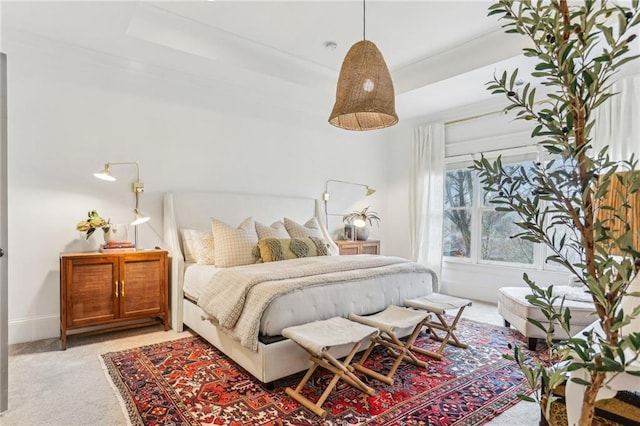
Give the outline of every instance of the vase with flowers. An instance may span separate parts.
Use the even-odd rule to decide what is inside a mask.
[[[111,229],[110,219],[106,220],[99,215],[97,211],[93,210],[88,212],[88,217],[84,220],[81,221],[75,226],[78,231],[86,233],[85,239],[87,242],[97,229],[101,229],[105,235]],[[100,244],[98,241],[98,245]]]

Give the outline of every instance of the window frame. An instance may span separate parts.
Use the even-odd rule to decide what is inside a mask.
[[[557,270],[544,262],[547,255],[547,247],[542,244],[533,244],[533,263],[522,263],[505,261],[487,260],[481,258],[482,233],[482,216],[485,211],[494,211],[495,209],[484,205],[483,198],[483,191],[478,174],[475,170],[472,174],[472,205],[469,209],[471,213],[471,238],[470,257],[447,256],[442,254],[443,262],[457,264],[492,266],[514,268],[521,268],[529,270],[548,270],[553,271]],[[530,161],[545,161],[536,146],[529,146],[520,148],[506,149],[487,152],[483,155],[491,161],[502,155],[503,164],[520,163]],[[468,154],[464,155],[445,157],[445,175],[442,185],[446,184],[446,173],[450,170],[461,169],[471,166],[474,160],[480,158],[480,154]],[[443,202],[443,215],[446,210]]]

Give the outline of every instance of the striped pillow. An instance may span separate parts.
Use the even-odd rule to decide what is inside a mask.
[[[253,254],[253,250],[257,243],[258,239],[253,219],[249,217],[242,222],[237,228],[232,227],[216,219],[212,219],[212,229],[215,242],[215,254],[216,266],[221,267],[228,267],[245,265],[255,263],[255,259]]]

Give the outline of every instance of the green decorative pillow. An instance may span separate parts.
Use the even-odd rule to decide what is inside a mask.
[[[314,237],[307,237],[303,238],[283,239],[269,238],[259,240],[257,247],[258,247],[260,258],[259,262],[268,262],[285,260],[305,257],[324,256],[329,255],[326,242],[322,239]]]

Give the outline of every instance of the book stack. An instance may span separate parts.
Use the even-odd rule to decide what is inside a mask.
[[[112,253],[131,252],[136,250],[134,242],[124,241],[110,241],[101,246],[99,250],[102,253]]]

